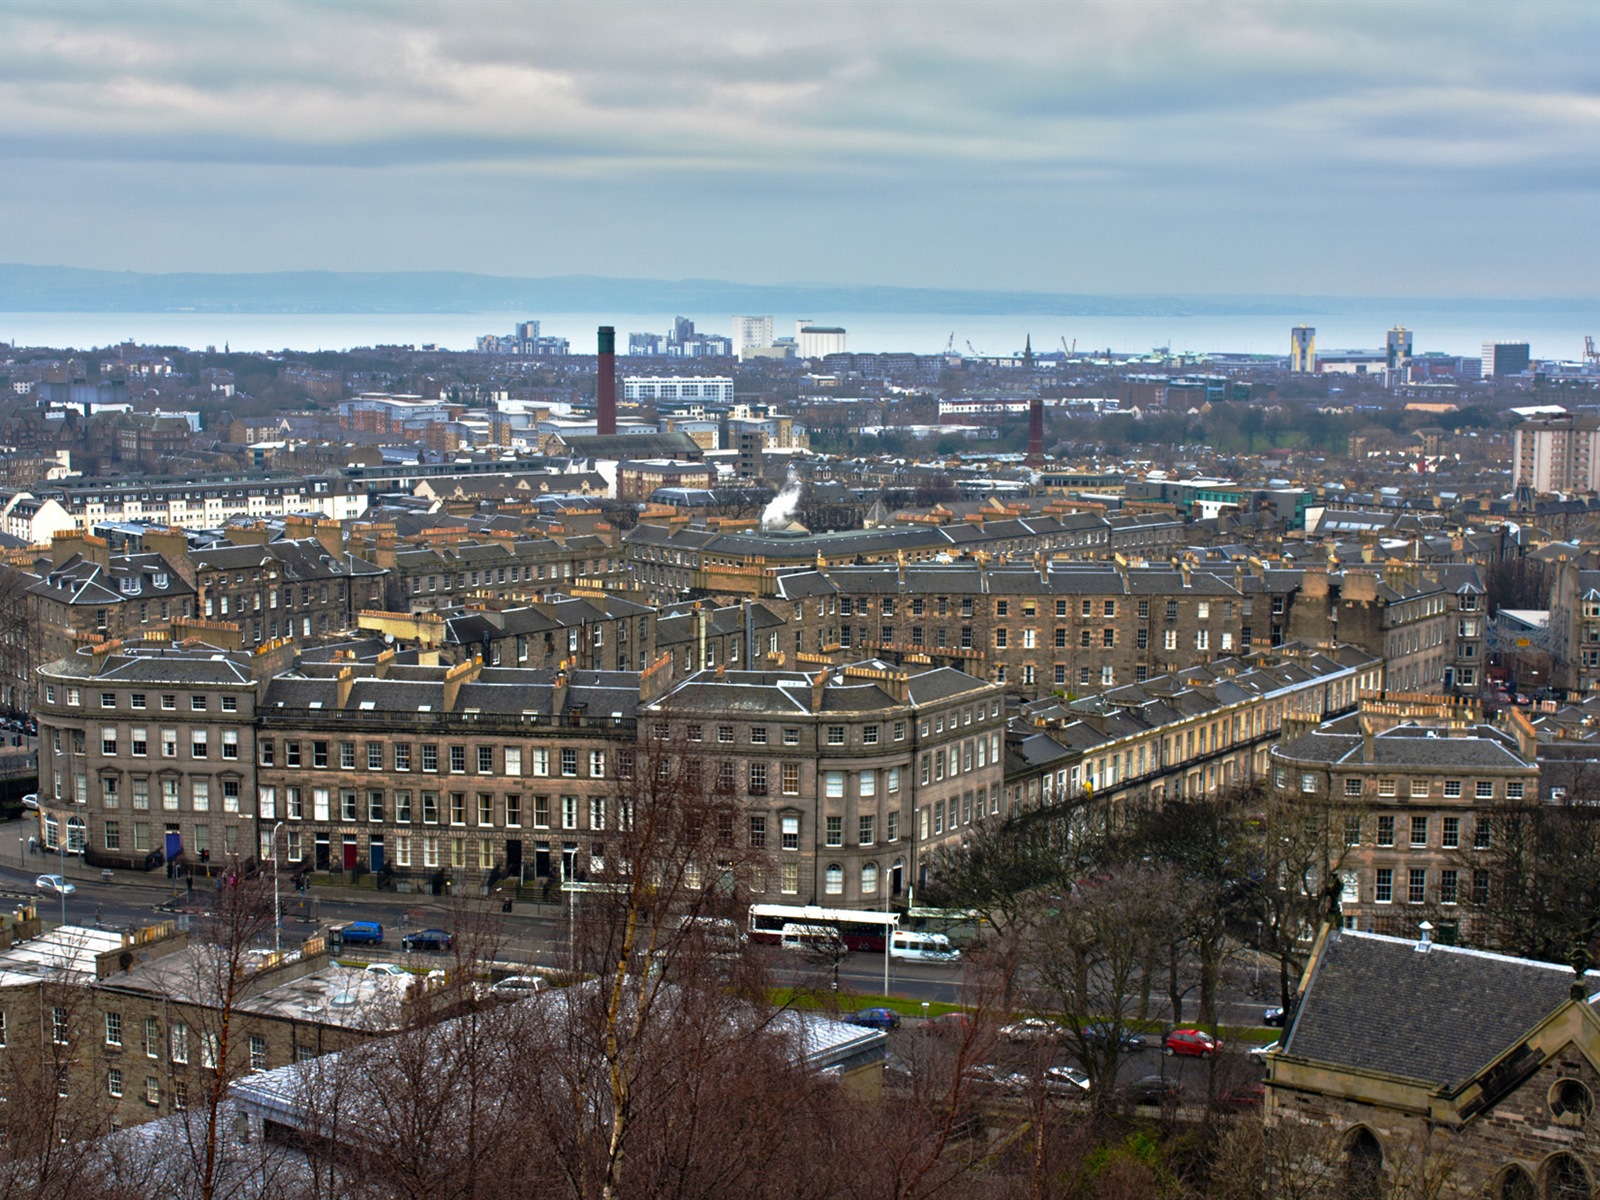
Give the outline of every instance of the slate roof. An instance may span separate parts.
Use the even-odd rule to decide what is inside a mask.
[[[1449,1090],[1469,1080],[1569,998],[1574,975],[1569,967],[1434,944],[1426,953],[1417,951],[1417,941],[1333,928],[1317,961],[1282,1049],[1285,1055],[1333,1066],[1386,1073]],[[1585,992],[1600,990],[1600,972],[1585,976]]]

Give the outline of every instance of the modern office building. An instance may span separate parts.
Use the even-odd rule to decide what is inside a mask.
[[[1397,325],[1388,330],[1386,340],[1387,368],[1392,371],[1404,369],[1412,356],[1413,340],[1412,331],[1403,326]]]
[[[732,337],[736,352],[740,358],[744,358],[747,350],[769,348],[773,345],[774,335],[774,324],[772,315],[737,315],[732,318],[733,326]]]
[[[1520,375],[1529,371],[1531,360],[1529,342],[1484,342],[1482,346],[1482,377],[1486,379]]]
[[[1315,373],[1316,367],[1315,328],[1308,325],[1299,325],[1292,328],[1289,370],[1295,373]]]

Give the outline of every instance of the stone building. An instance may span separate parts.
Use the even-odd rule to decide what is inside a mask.
[[[254,856],[256,804],[255,778],[257,694],[271,671],[289,665],[289,643],[269,643],[254,653],[228,652],[192,642],[179,645],[108,642],[51,662],[37,672],[36,710],[39,728],[39,788],[43,844],[53,849],[64,836],[69,852],[82,852],[91,864],[145,869],[166,859],[189,867],[225,856]]]
[[[911,901],[928,853],[960,838],[962,831],[1000,807],[1003,778],[1003,689],[951,668],[932,668],[913,674],[872,659],[838,669],[803,671],[700,671],[641,709],[642,733],[671,743],[676,754],[705,758],[707,777],[742,797],[747,845],[770,860],[763,891],[770,901],[871,909]]]
[[[1408,692],[1438,691],[1444,687],[1446,670],[1454,668],[1457,596],[1435,575],[1415,565],[1392,564],[1380,570],[1348,568],[1336,573],[1320,568],[1308,569],[1292,605],[1289,636],[1309,642],[1345,641],[1385,656],[1390,689]]]
[[[1441,942],[1476,941],[1472,904],[1487,897],[1492,871],[1489,856],[1506,833],[1506,818],[1540,803],[1536,732],[1521,713],[1511,709],[1500,726],[1486,724],[1474,702],[1391,694],[1362,700],[1360,712],[1289,732],[1270,753],[1271,785],[1331,811],[1343,810],[1343,834],[1330,844],[1331,865],[1342,878],[1341,911],[1345,927],[1385,933],[1407,933],[1425,918],[1435,922]]]
[[[444,649],[458,662],[478,656],[489,666],[500,667],[642,671],[657,658],[655,633],[658,621],[655,609],[598,591],[581,595],[564,595],[556,591],[523,607],[473,609],[444,620]]]
[[[622,551],[597,535],[574,535],[563,539],[496,537],[483,541],[461,541],[450,545],[401,548],[379,544],[373,554],[375,562],[389,572],[382,606],[392,611],[433,611],[475,601],[533,601],[580,586],[626,588],[626,562]]]
[[[1438,945],[1424,933],[1407,939],[1325,927],[1305,972],[1302,996],[1280,1050],[1268,1056],[1266,1119],[1271,1125],[1297,1125],[1326,1146],[1325,1155],[1343,1196],[1356,1200],[1388,1195],[1401,1178],[1437,1180],[1436,1195],[1504,1200],[1562,1200],[1593,1195],[1600,1171],[1591,1125],[1600,1077],[1600,1023],[1592,1001],[1600,989],[1600,972],[1576,976],[1569,967]]]

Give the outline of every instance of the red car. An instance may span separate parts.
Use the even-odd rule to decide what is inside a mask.
[[[1177,1055],[1182,1056],[1207,1057],[1222,1049],[1223,1043],[1209,1034],[1197,1029],[1177,1029],[1168,1033],[1163,1040],[1163,1053],[1169,1056]]]

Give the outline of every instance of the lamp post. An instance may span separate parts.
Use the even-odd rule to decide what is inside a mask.
[[[278,835],[284,824],[280,820],[274,826],[271,837],[272,844],[273,877],[274,891],[273,895],[274,913],[274,953],[281,952],[281,925],[282,913],[279,896],[279,880]]]
[[[67,889],[66,876],[66,841],[58,827],[58,838],[57,843],[61,885],[59,889],[61,905],[61,923],[64,927],[67,923],[66,904]]]

